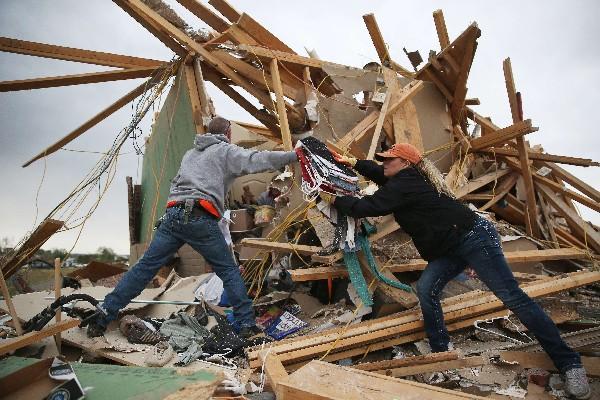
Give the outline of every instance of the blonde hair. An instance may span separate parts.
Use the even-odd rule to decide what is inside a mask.
[[[439,194],[444,194],[453,199],[456,199],[456,196],[450,187],[446,183],[444,178],[441,173],[433,163],[426,158],[422,158],[417,164],[414,164],[416,169],[427,179]]]

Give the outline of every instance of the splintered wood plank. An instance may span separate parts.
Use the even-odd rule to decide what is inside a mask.
[[[140,0],[113,0],[115,1],[124,2],[135,9],[138,13],[142,14],[148,19],[159,26],[161,30],[171,35],[203,58],[203,60],[220,73],[229,79],[235,84],[245,89],[267,108],[271,109],[273,105],[270,96],[263,90],[252,85],[245,79],[224,63],[215,57],[200,44],[196,42],[179,29],[150,8]]]
[[[558,177],[562,180],[566,182],[580,191],[584,194],[588,196],[596,202],[600,202],[600,192],[593,187],[570,173],[562,168],[553,163],[545,163],[545,165],[552,169],[554,175]]]
[[[461,197],[478,189],[492,182],[497,180],[511,172],[511,170],[507,168],[494,171],[490,172],[479,177],[475,179],[470,180],[464,185],[454,190],[457,198],[461,198]]]
[[[25,241],[22,245],[11,254],[1,266],[2,274],[3,272],[5,278],[9,278],[20,267],[29,260],[29,259],[46,241],[64,225],[64,221],[49,219],[45,219]]]
[[[494,194],[493,198],[486,202],[483,206],[479,208],[482,212],[486,210],[497,203],[499,201],[513,188],[517,181],[519,176],[517,173],[511,173],[510,175],[501,181],[497,188],[494,188]]]
[[[440,9],[433,11],[433,17],[440,46],[441,50],[445,49],[450,43],[450,41],[443,13],[444,12]]]
[[[526,207],[525,220],[527,233],[531,236],[540,237],[540,232],[537,220],[537,207],[533,182],[528,155],[529,150],[522,136],[517,136],[516,141],[521,167],[521,173],[525,185],[526,195]],[[513,123],[522,122],[522,118],[511,65],[510,58],[506,58],[503,63],[503,68],[507,93],[509,100]]]
[[[53,45],[4,37],[0,37],[0,51],[69,61],[98,65],[120,68],[126,68],[157,67],[168,62],[156,60],[89,50]]]
[[[6,303],[16,331],[18,336],[22,336],[23,332],[19,318],[16,311],[7,285],[1,269],[0,271],[0,287],[2,295]]]
[[[535,182],[542,184],[564,195],[566,200],[571,199],[596,211],[600,212],[600,203],[569,189],[558,183],[541,175],[535,173],[531,175]],[[504,157],[506,163],[513,169],[519,171],[521,167],[518,161],[510,157]],[[574,207],[568,206],[573,210],[574,210]]]
[[[571,165],[587,167],[592,166],[600,166],[600,163],[589,159],[575,157],[555,155],[553,154],[541,153],[529,150],[528,153],[529,160],[544,161],[552,163],[568,164]],[[518,151],[513,149],[502,147],[490,147],[492,148],[481,149],[476,152],[480,152],[492,155],[502,155],[518,157]]]
[[[542,184],[536,185],[538,190],[551,205],[560,212],[563,217],[569,222],[571,226],[576,228],[578,236],[584,239],[584,242],[589,244],[595,251],[600,253],[600,234],[594,230],[591,226],[578,215],[576,211],[572,209],[548,187]]]
[[[353,365],[352,368],[368,371],[378,371],[396,368],[434,363],[445,361],[455,360],[459,358],[459,353],[455,351],[447,351],[445,352],[433,353],[422,355],[408,357],[400,359],[385,360],[376,362],[362,363]]]
[[[425,373],[436,372],[457,369],[481,366],[489,363],[489,359],[484,356],[474,356],[465,358],[447,361],[443,361],[413,366],[406,366],[404,367],[387,369],[384,373],[387,375],[395,377],[402,377]]]
[[[297,370],[281,383],[282,393],[282,400],[363,400],[367,399],[374,400],[395,399],[399,400],[420,399],[482,399],[482,397],[441,388],[421,383],[383,376],[382,375],[314,360]]]
[[[550,358],[546,353],[540,352],[510,351],[500,351],[500,357],[503,361],[512,362],[516,362],[524,368],[539,368],[550,371],[557,371],[556,367]],[[588,357],[582,356],[581,359],[583,365],[586,370],[588,376],[599,377],[600,375],[600,358],[596,357]]]
[[[177,2],[183,6],[196,16],[203,21],[212,28],[219,32],[224,32],[230,25],[212,11],[197,0],[177,0]]]
[[[261,352],[259,356],[260,360],[264,363],[264,371],[273,389],[276,394],[277,398],[281,398],[281,390],[279,387],[280,383],[284,382],[289,376],[283,365],[279,359],[278,360],[277,354],[268,350],[264,350],[266,351]]]
[[[234,7],[230,5],[228,1],[224,0],[209,0],[208,3],[213,6],[216,10],[224,16],[232,23],[236,23],[242,15]]]
[[[30,332],[18,337],[4,340],[5,341],[0,342],[0,355],[6,354],[18,349],[38,342],[47,337],[53,336],[59,333],[75,327],[79,325],[81,321],[78,319],[68,319],[49,326],[39,331]]]
[[[306,338],[299,338],[273,345],[272,350],[277,352],[280,359],[284,365],[292,364],[316,357],[332,351],[336,352],[355,348],[423,330],[423,323],[420,312],[405,312],[397,317],[375,320],[368,323],[328,331]],[[600,272],[590,272],[586,271],[567,274],[557,279],[532,283],[523,288],[524,292],[528,294],[531,298],[535,298],[600,281]],[[443,306],[445,320],[449,323],[500,310],[504,308],[503,303],[492,294],[479,296],[471,300]],[[251,366],[256,366],[257,351],[249,351]]]
[[[196,83],[194,68],[192,65],[188,65],[184,65],[185,80],[190,99],[191,106],[192,110],[192,115],[195,127],[195,134],[202,134],[205,132],[204,128],[202,107],[201,104],[200,97]]]
[[[538,130],[538,127],[533,127],[530,119],[524,121],[520,121],[510,126],[478,138],[471,140],[471,147],[473,151],[507,142],[513,139]]]
[[[139,68],[135,68],[79,74],[56,76],[21,80],[5,81],[0,81],[0,92],[4,92],[48,88],[74,85],[95,83],[115,81],[119,80],[136,79],[151,76],[157,69],[153,67],[145,67]]]
[[[587,253],[582,249],[570,248],[564,248],[560,249],[528,250],[522,251],[506,252],[505,256],[507,263],[538,262],[552,260],[575,259],[585,259],[589,257]],[[293,281],[304,281],[343,277],[348,276],[346,268],[342,266],[321,266],[323,267],[306,268],[290,270],[289,272]],[[403,264],[393,264],[386,266],[386,270],[395,273],[402,272],[423,270],[427,265],[427,261],[419,259]]]
[[[457,76],[451,106],[451,115],[455,124],[459,123],[463,117],[462,113],[468,88],[466,86],[470,70],[473,60],[475,52],[476,39],[477,31],[472,31],[467,40],[462,60],[461,61],[460,71]]]
[[[93,127],[106,118],[114,113],[152,87],[158,82],[158,76],[155,76],[134,89],[110,105],[64,137],[56,142],[28,161],[22,167],[26,167],[35,161],[55,152]]]
[[[283,146],[284,150],[289,151],[293,150],[292,140],[287,115],[282,85],[281,83],[277,59],[272,59],[270,65],[270,69],[273,82],[273,88],[276,98],[276,105]]]
[[[385,99],[380,111],[374,130],[366,159],[370,160],[373,159],[381,134],[384,122],[388,114],[388,110],[393,96],[396,94],[398,81],[397,80],[395,72],[383,66],[383,72],[384,78],[388,85]]]
[[[541,194],[538,193],[538,202],[542,211],[542,214],[546,223],[546,227],[548,232],[549,238],[548,238],[552,243],[555,248],[559,248],[560,246],[559,241],[556,234],[554,226],[554,222],[550,214],[550,210],[546,203]]]

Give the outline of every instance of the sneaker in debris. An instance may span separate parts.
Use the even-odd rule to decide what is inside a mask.
[[[254,325],[255,326],[247,327],[242,327],[240,330],[238,335],[242,338],[246,340],[247,340],[263,335],[264,337],[264,333],[258,326]]]
[[[567,393],[576,399],[580,399],[582,400],[591,398],[591,391],[586,374],[586,370],[582,367],[577,367],[567,370],[565,373],[565,388]]]
[[[144,321],[138,317],[133,315],[126,315],[121,320],[119,326],[120,330],[130,343],[147,344],[154,345],[165,339],[157,332],[148,327]]]
[[[95,321],[89,323],[87,330],[87,335],[90,339],[91,338],[99,337],[104,335],[106,330],[106,327],[102,325]]]

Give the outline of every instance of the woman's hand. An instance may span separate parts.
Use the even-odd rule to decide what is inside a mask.
[[[336,161],[342,164],[350,167],[354,167],[357,162],[357,159],[353,157],[349,156],[342,155],[333,150],[329,149],[329,150]]]
[[[332,194],[326,192],[320,191],[319,193],[319,197],[324,201],[330,204],[332,204],[335,202],[336,196]]]

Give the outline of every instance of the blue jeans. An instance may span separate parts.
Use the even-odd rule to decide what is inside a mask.
[[[534,336],[551,358],[559,371],[564,372],[569,369],[582,366],[579,354],[570,349],[562,339],[556,326],[539,305],[520,289],[503,255],[500,238],[493,225],[479,216],[473,229],[463,235],[459,246],[446,256],[430,261],[417,283],[417,290],[426,331],[433,352],[439,352],[448,350],[449,335],[444,323],[444,319],[440,301],[440,294],[446,284],[464,270],[467,265],[473,268],[482,282],[511,310]]]
[[[187,243],[204,257],[207,263],[211,265],[215,273],[223,282],[225,294],[233,306],[234,317],[241,327],[255,326],[255,319],[252,302],[248,297],[246,289],[238,267],[232,256],[231,252],[218,226],[218,221],[213,217],[204,213],[200,216],[190,216],[187,225],[184,221],[184,209],[177,207],[173,207],[168,209],[148,248],[142,257],[130,270],[126,272],[113,291],[106,296],[103,307],[109,315],[98,322],[102,325],[106,325],[117,318],[118,312],[140,293],[163,265],[168,262],[182,245]]]

